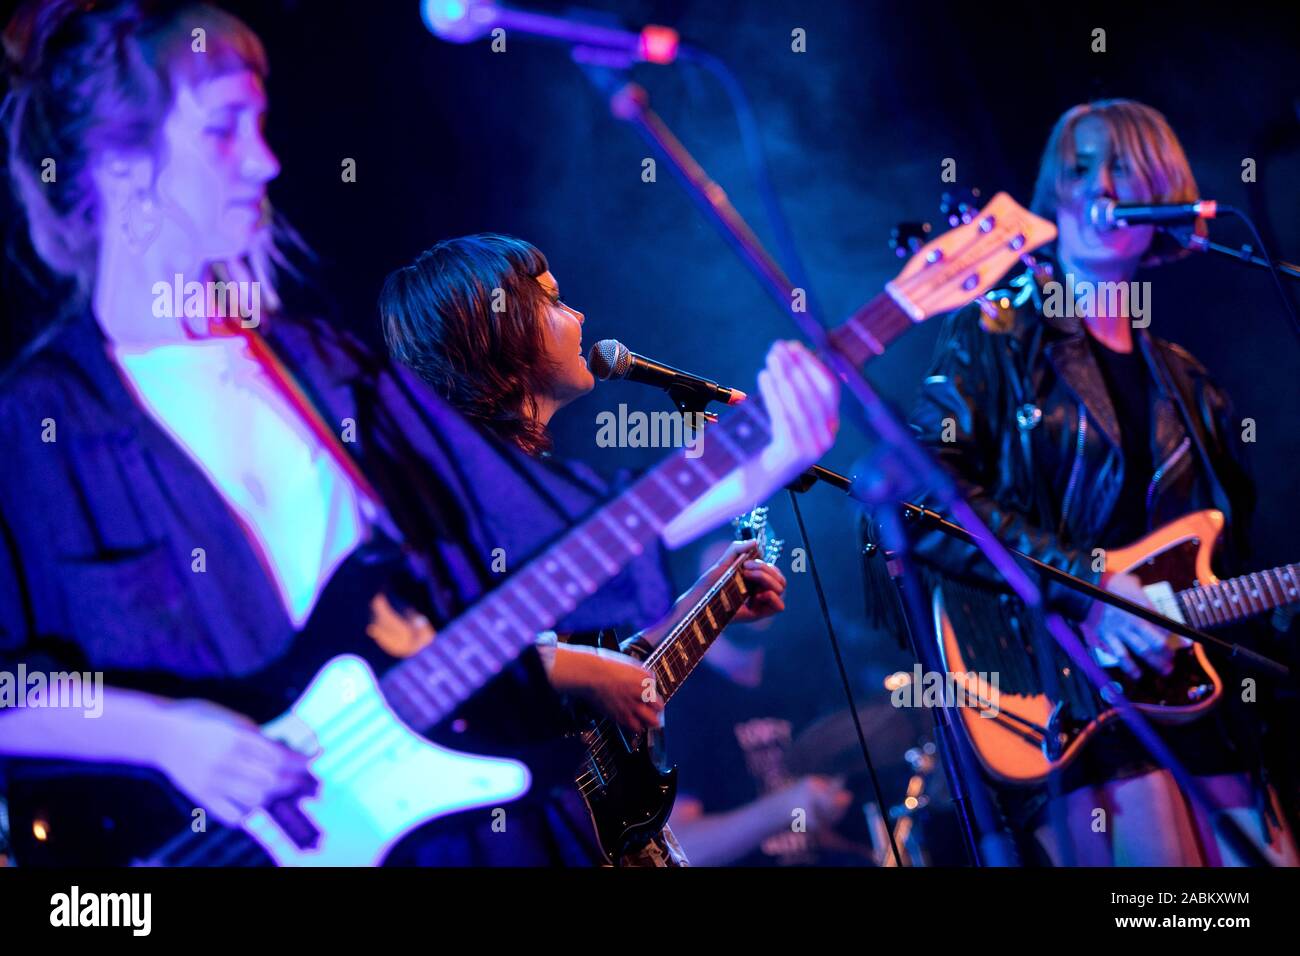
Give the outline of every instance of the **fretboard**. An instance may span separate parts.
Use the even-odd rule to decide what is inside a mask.
[[[698,664],[712,644],[737,613],[749,594],[743,576],[743,563],[751,557],[747,554],[738,558],[686,616],[655,649],[645,663],[655,676],[657,692],[665,702],[670,699]]]
[[[653,543],[666,526],[715,483],[764,448],[771,437],[761,403],[752,398],[706,432],[694,459],[679,450],[515,573],[440,632],[433,643],[389,670],[381,680],[383,692],[399,716],[417,731],[431,729],[534,643],[539,632],[548,630]]]
[[[1187,624],[1201,629],[1232,623],[1300,601],[1300,565],[1291,564],[1222,581],[1210,586],[1197,586],[1178,592],[1179,605]]]
[[[915,323],[887,292],[882,292],[859,309],[845,322],[829,332],[829,338],[834,348],[859,368],[871,359],[883,353],[890,344]]]

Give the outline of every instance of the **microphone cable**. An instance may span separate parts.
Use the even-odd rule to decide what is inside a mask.
[[[1274,260],[1267,248],[1259,231],[1251,218],[1243,211],[1233,206],[1219,205],[1218,213],[1234,215],[1245,223],[1259,250],[1261,256],[1265,261],[1278,295],[1282,301],[1284,311],[1290,320],[1293,331],[1300,340],[1300,319],[1297,315],[1295,308],[1282,283],[1280,273]]]
[[[844,662],[841,646],[835,631],[821,579],[814,560],[812,548],[795,491],[787,488],[792,508],[807,557],[816,593],[843,688],[873,792],[882,816],[885,820],[885,827],[895,864],[899,869],[903,866],[893,827],[888,817],[888,806],[885,802],[863,728],[850,677]]]

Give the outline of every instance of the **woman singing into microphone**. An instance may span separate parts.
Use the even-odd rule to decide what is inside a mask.
[[[501,235],[483,234],[440,242],[388,277],[380,299],[381,322],[393,356],[413,368],[433,388],[485,432],[597,489],[603,486],[594,473],[579,464],[554,461],[547,427],[557,412],[594,388],[594,379],[582,356],[583,313],[562,301],[558,283],[541,251],[525,241]],[[658,724],[662,701],[646,702],[643,690],[648,671],[632,657],[559,642],[552,651],[551,678],[558,689],[580,691],[632,731],[645,730]],[[743,571],[752,595],[734,620],[739,622],[756,620],[781,611],[786,580],[778,569],[755,558]],[[741,546],[735,545],[677,602],[672,616],[624,642],[625,650],[643,657],[669,629],[679,615],[692,607]],[[669,834],[666,841],[674,857],[678,852]]]

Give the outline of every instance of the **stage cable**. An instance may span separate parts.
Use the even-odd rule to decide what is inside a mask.
[[[1284,310],[1291,323],[1292,330],[1300,340],[1300,317],[1298,317],[1293,304],[1284,287],[1275,261],[1269,252],[1258,229],[1251,218],[1243,211],[1232,206],[1218,205],[1218,215],[1226,214],[1235,216],[1245,223],[1255,242],[1273,280],[1278,295],[1282,301]]]
[[[788,489],[787,491],[807,558],[815,589],[829,640],[842,683],[843,688],[876,801],[885,822],[891,851],[897,868],[903,866],[892,823],[888,817],[889,806],[884,800],[875,767],[870,755],[851,681],[843,657],[842,650],[835,631],[822,583],[815,562],[810,539],[803,519],[796,492]]]
[[[787,219],[773,185],[758,123],[752,105],[740,80],[721,58],[702,50],[691,47],[681,49],[680,60],[698,66],[715,77],[729,97],[741,136],[742,147],[766,217],[773,234],[778,253],[777,260],[784,267],[796,286],[804,290],[810,314],[821,315],[815,300],[813,289]]]

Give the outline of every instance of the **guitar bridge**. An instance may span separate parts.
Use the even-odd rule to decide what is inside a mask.
[[[276,798],[267,805],[267,813],[299,850],[311,850],[319,846],[322,838],[322,833],[300,808],[297,802],[300,798],[313,795],[316,789],[314,783],[310,786],[300,787],[288,795]]]
[[[1046,723],[1042,744],[1042,751],[1048,760],[1054,762],[1058,760],[1062,754],[1069,739],[1069,735],[1062,730],[1063,716],[1067,704],[1063,701],[1058,701],[1054,707]]]

